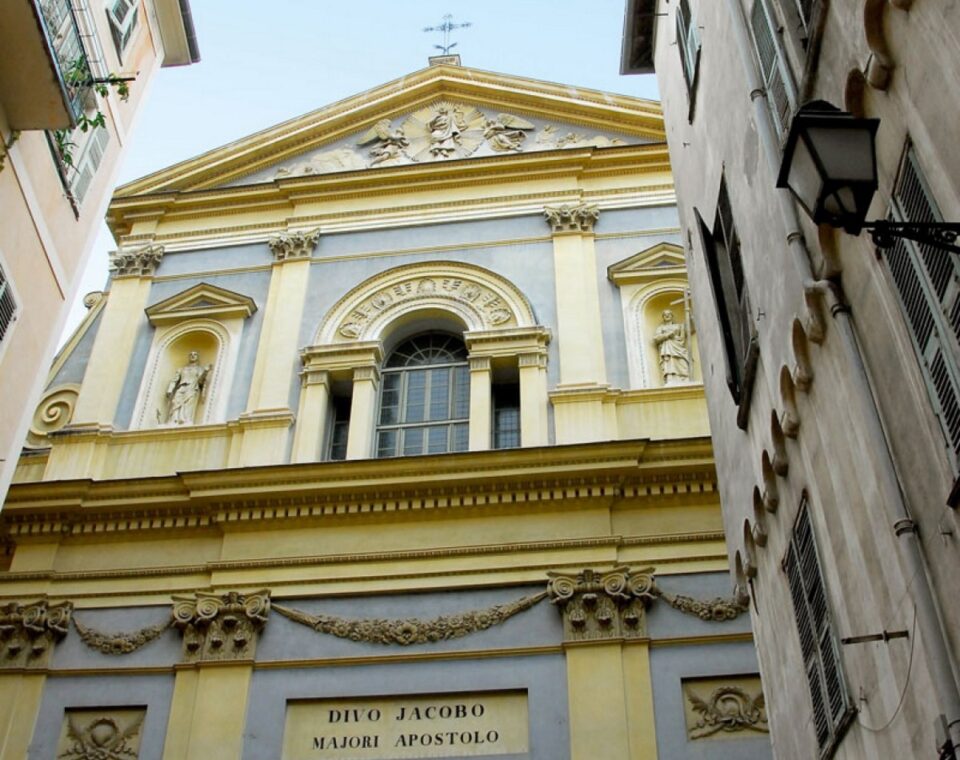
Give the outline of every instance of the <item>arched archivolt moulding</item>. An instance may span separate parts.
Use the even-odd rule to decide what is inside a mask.
[[[403,317],[417,313],[449,314],[452,324],[461,325],[467,331],[476,331],[535,326],[536,320],[532,307],[520,290],[507,280],[481,267],[455,262],[428,262],[398,267],[370,278],[354,288],[332,307],[318,329],[313,342],[317,345],[381,340],[387,326]]]

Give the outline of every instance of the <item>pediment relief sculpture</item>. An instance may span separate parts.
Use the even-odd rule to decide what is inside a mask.
[[[466,158],[474,156],[587,147],[603,148],[627,144],[627,140],[616,136],[581,131],[572,125],[552,124],[540,125],[510,112],[496,112],[472,105],[443,100],[405,116],[382,118],[360,134],[270,171],[270,178],[275,179]],[[268,178],[259,172],[253,180]]]

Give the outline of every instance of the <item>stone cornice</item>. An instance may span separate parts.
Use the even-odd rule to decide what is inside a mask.
[[[317,519],[339,516],[365,516],[369,519],[396,512],[523,504],[528,509],[538,504],[587,498],[614,498],[621,495],[696,494],[712,491],[715,478],[708,439],[692,439],[685,441],[651,443],[636,441],[455,454],[423,459],[414,474],[408,460],[396,459],[272,466],[187,473],[166,477],[100,481],[80,480],[13,484],[0,524],[11,537],[94,534],[113,531],[172,530],[221,527],[235,522]],[[286,415],[279,415],[273,424],[286,424]]]

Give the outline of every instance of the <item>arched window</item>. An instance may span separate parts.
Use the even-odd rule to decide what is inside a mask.
[[[383,457],[465,451],[468,447],[469,401],[469,367],[466,347],[459,337],[443,333],[425,333],[402,342],[390,355],[383,366],[379,417],[377,431],[377,457]]]

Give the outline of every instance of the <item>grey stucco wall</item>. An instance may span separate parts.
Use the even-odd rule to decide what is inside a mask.
[[[168,720],[175,676],[171,673],[155,675],[106,675],[67,677],[52,676],[47,678],[42,702],[28,754],[29,760],[52,760],[55,756],[65,710],[69,708],[107,708],[146,707],[146,715],[140,731],[141,738],[139,760],[161,760]]]
[[[48,387],[54,386],[66,383],[82,383],[92,350],[96,335],[103,317],[102,310],[97,316],[77,345],[66,359],[63,365],[57,373]]]
[[[757,674],[757,666],[753,645],[748,642],[667,646],[652,648],[650,654],[651,677],[653,684],[655,720],[658,756],[666,760],[766,760],[772,757],[772,750],[768,734],[761,733],[692,740],[688,738],[684,716],[682,680],[686,678],[721,676],[725,675],[736,676]]]

